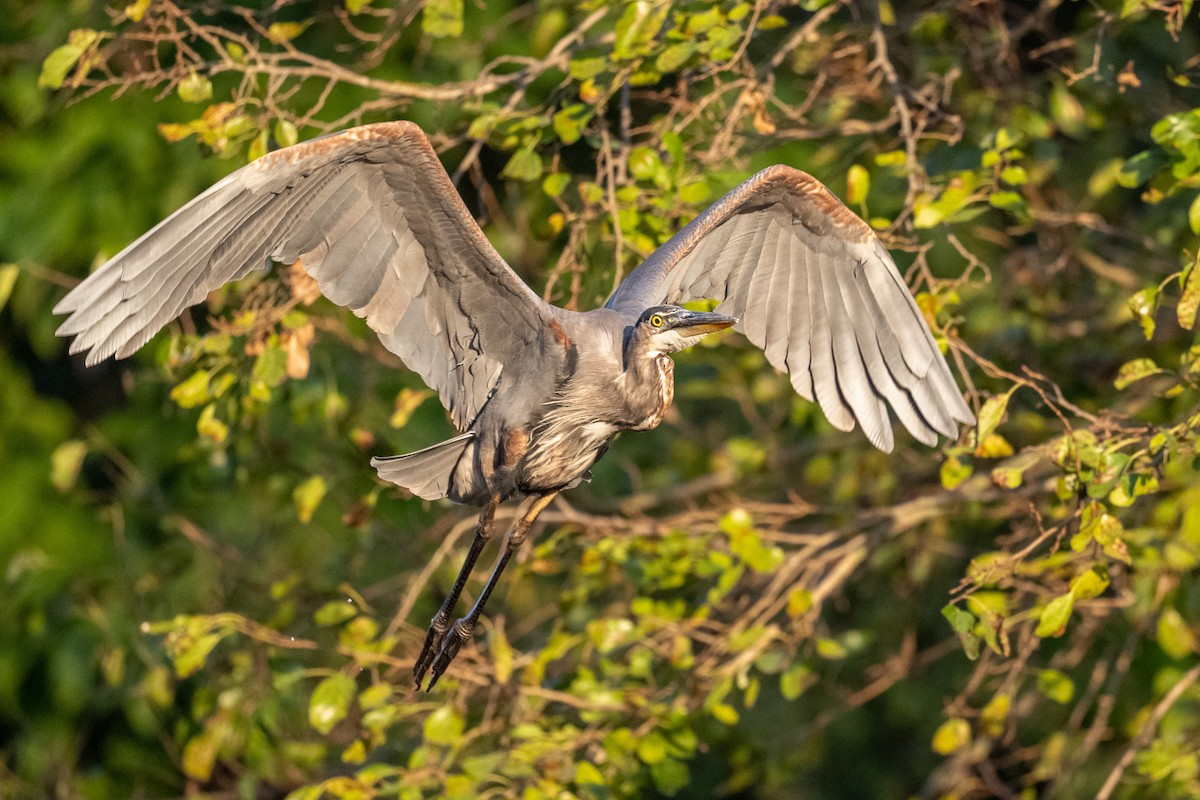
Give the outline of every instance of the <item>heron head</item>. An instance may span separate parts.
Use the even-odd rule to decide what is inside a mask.
[[[719,313],[692,311],[678,306],[664,305],[649,308],[640,316],[635,326],[635,334],[646,342],[650,352],[672,354],[698,343],[704,335],[725,329],[737,323],[739,319]]]

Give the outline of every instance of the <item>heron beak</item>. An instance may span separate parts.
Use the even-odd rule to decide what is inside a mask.
[[[737,318],[713,312],[689,312],[678,315],[672,328],[687,337],[699,336],[729,328],[738,322]]]

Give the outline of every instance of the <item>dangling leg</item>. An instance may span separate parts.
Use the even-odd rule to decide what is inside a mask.
[[[432,665],[431,679],[426,691],[432,689],[465,642],[472,638],[474,628],[502,572],[516,549],[524,542],[533,523],[558,492],[552,492],[535,498],[527,511],[514,525],[508,534],[505,547],[474,606],[466,616],[457,620],[445,636],[439,652]]]
[[[480,515],[474,539],[453,586],[439,609],[432,619],[423,648],[412,670],[418,691],[425,673],[442,644],[443,639],[450,627],[450,620],[453,610],[482,550],[493,534],[493,521],[496,510],[501,500],[501,495],[493,495]]]

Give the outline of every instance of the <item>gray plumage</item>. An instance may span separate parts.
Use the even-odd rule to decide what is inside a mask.
[[[841,431],[860,423],[872,445],[889,452],[894,444],[888,406],[916,439],[930,445],[975,421],[892,259],[869,228],[811,176],[785,166],[771,167],[748,179],[695,219],[628,276],[603,308],[581,313],[550,306],[526,286],[499,256],[468,212],[423,133],[409,122],[367,125],[270,153],[226,177],[112,258],[59,302],[54,312],[70,315],[58,330],[91,365],[109,356],[127,357],[184,310],[226,283],[276,263],[300,262],[329,299],[363,317],[384,344],[435,389],[462,435],[416,453],[372,460],[380,476],[419,495],[484,506],[475,543],[414,667],[418,682],[432,663],[434,682],[469,635],[507,557],[554,494],[581,481],[618,431],[655,428],[673,399],[672,355],[708,333],[734,324]],[[450,630],[448,615],[490,531],[496,504],[515,495],[535,496],[473,611]],[[720,301],[713,313],[687,312],[679,304],[707,297]]]

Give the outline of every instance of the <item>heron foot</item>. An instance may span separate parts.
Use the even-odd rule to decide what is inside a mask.
[[[463,645],[472,638],[475,626],[475,621],[465,617],[457,620],[444,637],[439,651],[431,666],[431,677],[426,692],[431,690],[456,656]]]
[[[422,650],[413,667],[413,674],[417,690],[420,690],[422,681],[427,670],[433,662],[436,654],[440,652],[447,632],[450,628],[450,621],[449,612],[444,606],[432,618]]]

